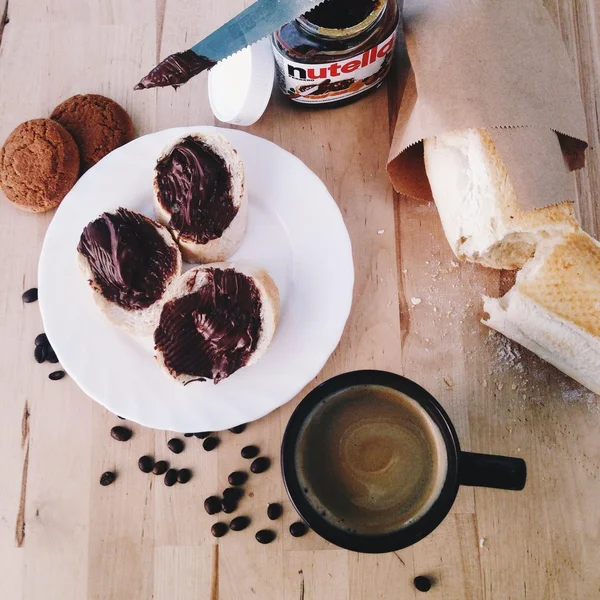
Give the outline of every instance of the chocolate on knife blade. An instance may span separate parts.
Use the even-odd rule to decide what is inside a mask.
[[[149,72],[135,87],[136,90],[169,86],[177,87],[203,71],[210,69],[218,62],[254,43],[268,36],[279,28],[320,4],[324,0],[259,0],[187,51],[170,55]]]

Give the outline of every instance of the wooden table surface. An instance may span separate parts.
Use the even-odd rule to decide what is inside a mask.
[[[166,600],[256,598],[263,600],[411,599],[422,595],[411,586],[414,575],[429,574],[438,582],[426,597],[449,600],[550,600],[600,598],[600,400],[529,353],[480,326],[481,294],[499,295],[510,285],[510,275],[454,262],[434,207],[394,195],[384,168],[406,71],[406,58],[400,55],[391,78],[375,93],[352,106],[330,111],[298,111],[278,97],[251,133],[268,138],[299,157],[324,180],[342,210],[352,239],[356,268],[355,305],[339,347],[313,385],[331,375],[357,368],[381,368],[404,374],[426,387],[440,400],[454,420],[465,450],[522,456],[528,462],[529,478],[524,493],[463,488],[447,520],[430,536],[410,549],[378,556],[353,554],[333,547],[312,533],[299,540],[289,536],[288,527],[295,517],[284,492],[278,466],[251,482],[240,509],[254,517],[253,530],[214,540],[202,502],[206,496],[225,487],[227,474],[240,465],[239,448],[255,442],[276,460],[284,426],[298,398],[236,435],[224,431],[219,450],[206,454],[197,438],[186,439],[186,451],[171,461],[177,466],[190,466],[196,475],[188,485],[166,488],[159,479],[139,473],[136,460],[143,454],[170,457],[165,445],[171,434],[133,426],[134,436],[128,444],[112,441],[108,430],[121,421],[84,395],[70,379],[52,383],[46,376],[53,366],[33,362],[33,339],[42,329],[38,306],[21,304],[21,291],[36,284],[36,269],[44,234],[53,214],[24,214],[1,200],[0,337],[2,344],[0,414],[0,598]],[[160,57],[190,45],[243,8],[244,0],[0,0],[0,77],[0,142],[22,121],[48,115],[56,104],[75,93],[96,92],[115,98],[131,112],[139,135],[173,126],[214,123],[207,100],[205,75],[178,90],[132,92],[133,83]],[[586,168],[577,174],[579,210],[585,230],[600,235],[599,87],[600,81],[599,9],[596,0],[545,0],[575,63],[586,111],[590,141]],[[265,507],[272,501],[284,501],[285,515],[275,526],[279,538],[269,546],[257,545],[252,532],[266,524]],[[108,468],[118,470],[119,480],[107,489],[98,485],[99,475]]]

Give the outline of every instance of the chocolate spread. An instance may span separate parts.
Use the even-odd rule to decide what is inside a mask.
[[[145,309],[161,298],[165,290],[167,277],[175,271],[177,260],[176,248],[168,246],[150,219],[120,207],[115,214],[105,213],[85,227],[76,250],[87,258],[95,280],[105,298],[126,309]]]
[[[256,349],[261,328],[261,302],[258,289],[251,278],[232,269],[206,269],[207,278],[205,283],[199,290],[166,303],[162,312],[159,325],[154,334],[155,346],[163,355],[165,364],[174,374],[184,374],[199,379],[213,379],[216,384],[247,364]]]
[[[196,75],[213,67],[217,63],[208,57],[198,55],[190,49],[186,51],[170,55],[162,61],[147,74],[134,88],[136,90],[147,89],[157,87],[173,86],[175,89]]]
[[[339,29],[352,27],[364,21],[375,8],[377,3],[376,0],[326,0],[326,1],[307,12],[305,16],[309,21],[320,27],[327,28],[335,28]]]
[[[167,155],[159,161],[156,167],[156,177],[159,193],[159,202],[171,215],[169,225],[185,238],[201,244],[220,237],[236,215],[238,210],[233,204],[232,191],[232,178],[224,159],[212,151],[207,145],[192,137],[187,137],[181,142],[175,145]]]

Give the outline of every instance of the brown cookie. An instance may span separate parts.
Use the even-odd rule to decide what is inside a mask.
[[[127,112],[118,104],[112,100],[103,96],[94,94],[76,95],[66,100],[54,109],[50,117],[57,121],[65,127],[73,137],[79,148],[81,159],[81,172],[83,173],[110,152],[133,139],[134,135],[133,123]]]
[[[66,129],[54,121],[47,119],[35,119],[21,124],[12,132],[0,150],[0,186],[8,199],[24,210],[34,212],[44,212],[55,208],[61,201],[77,180],[80,165],[78,149],[73,139]]]

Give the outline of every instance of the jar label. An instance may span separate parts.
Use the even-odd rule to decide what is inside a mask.
[[[379,84],[387,74],[391,64],[396,37],[395,31],[381,43],[366,50],[362,53],[350,58],[335,62],[316,64],[299,63],[290,60],[275,50],[275,56],[277,67],[277,79],[282,92],[296,102],[307,104],[319,104],[337,101],[357,95]]]

